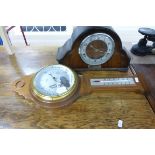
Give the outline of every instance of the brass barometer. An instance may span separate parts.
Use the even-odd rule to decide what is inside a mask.
[[[23,78],[18,80],[13,83],[14,89],[16,91],[21,95],[22,95],[26,98],[30,99],[35,102],[39,103],[41,105],[54,108],[57,108],[73,102],[76,97],[79,86],[79,79],[77,75],[74,71],[67,67],[63,65],[51,65],[40,70],[35,74],[28,76],[23,77]]]
[[[63,65],[57,64],[59,65],[53,65],[43,68],[36,73],[37,74],[32,74],[28,76],[25,76],[13,82],[12,87],[13,85],[13,90],[26,99],[45,107],[56,108],[64,107],[65,106],[74,103],[74,101],[79,98],[78,97],[90,94],[90,93],[95,92],[101,91],[101,92],[114,90],[118,91],[127,91],[125,92],[132,91],[139,91],[143,92],[143,89],[140,83],[136,74],[135,75],[131,72],[118,72],[114,75],[113,71],[109,71],[107,79],[107,72],[105,71],[102,72],[102,75],[99,75],[96,71],[97,77],[94,73],[94,75],[89,75],[88,72],[84,73],[82,74],[84,75],[79,75],[71,69]]]
[[[33,96],[37,99],[43,102],[50,103],[54,102],[58,102],[62,100],[65,100],[65,98],[73,94],[77,88],[78,82],[78,78],[76,74],[72,70],[67,67],[63,65],[51,65],[53,66],[49,66],[42,69],[40,71],[36,73],[32,80],[31,85],[31,91]]]

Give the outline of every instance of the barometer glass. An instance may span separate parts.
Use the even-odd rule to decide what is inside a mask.
[[[40,70],[34,77],[32,81],[32,93],[37,97],[42,100],[47,101],[59,100],[64,98],[69,95],[73,92],[77,84],[77,75],[69,68],[65,66],[61,65],[51,65]]]

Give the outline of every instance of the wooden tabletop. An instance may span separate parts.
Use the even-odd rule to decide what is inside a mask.
[[[154,112],[155,112],[155,81],[154,83],[155,79],[155,64],[135,64],[131,65],[133,66],[139,76],[142,76],[141,83],[142,83],[144,88],[146,91],[146,95],[145,95],[149,101],[150,104]]]
[[[111,128],[113,129],[118,128],[117,124],[119,119],[123,121],[123,128],[155,128],[155,115],[152,110],[146,98],[143,94],[139,93],[132,92],[114,91],[95,92],[89,95],[81,97],[73,104],[69,106],[62,109],[48,109],[37,106],[30,102],[19,96],[11,90],[11,82],[23,76],[24,75],[28,75],[37,71],[42,67],[51,64],[56,64],[55,58],[55,54],[56,48],[34,48],[26,47],[16,49],[14,56],[8,56],[2,47],[0,50],[0,128],[87,128],[85,129],[94,128]]]

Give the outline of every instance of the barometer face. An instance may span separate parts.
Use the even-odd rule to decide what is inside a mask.
[[[75,89],[77,85],[77,75],[69,68],[65,66],[61,65],[51,65],[53,66],[49,66],[42,69],[35,75],[32,81],[32,92],[34,96],[41,100],[45,102],[52,101],[58,101],[63,99],[72,93]]]
[[[95,33],[86,37],[81,43],[79,49],[79,53],[81,58],[86,64],[91,65],[100,65],[108,61],[112,56],[114,52],[115,44],[113,39],[108,34],[104,33]]]

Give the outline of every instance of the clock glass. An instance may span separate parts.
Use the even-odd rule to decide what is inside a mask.
[[[114,41],[108,34],[102,33],[95,33],[88,36],[84,39],[82,41],[79,48],[79,53],[81,58],[86,64],[91,65],[100,65],[108,61],[112,56],[114,52],[115,45]]]

